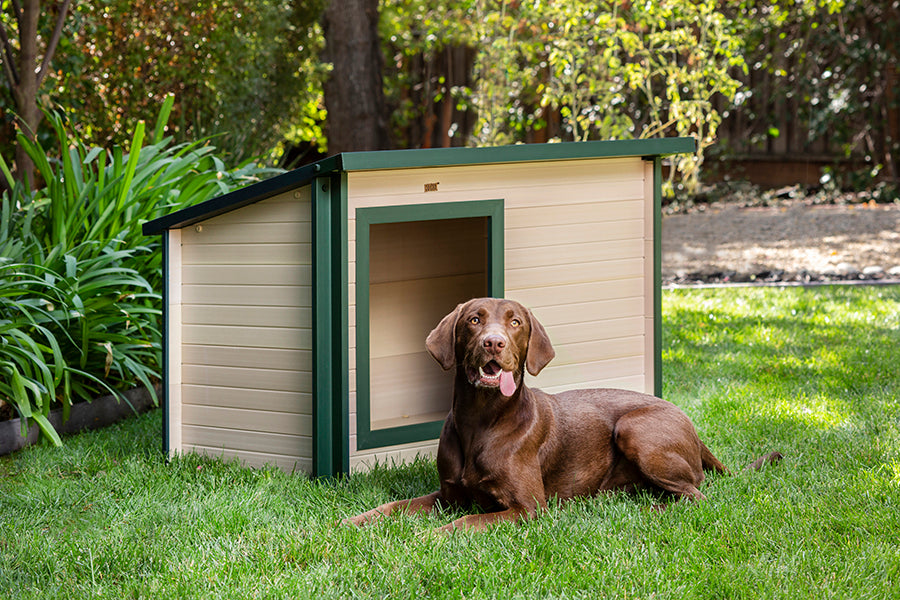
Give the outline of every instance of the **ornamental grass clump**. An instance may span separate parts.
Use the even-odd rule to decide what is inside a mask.
[[[176,145],[163,131],[174,102],[172,96],[164,104],[150,140],[146,140],[145,124],[139,122],[128,149],[116,146],[110,150],[86,147],[58,113],[46,115],[54,130],[56,147],[50,150],[20,134],[18,141],[34,162],[42,187],[30,188],[15,180],[1,157],[0,168],[8,189],[0,200],[0,409],[6,408],[23,419],[23,431],[31,421],[56,445],[61,441],[46,417],[54,406],[67,411],[74,401],[91,399],[102,393],[117,393],[139,384],[151,390],[159,378],[160,353],[159,294],[161,287],[159,241],[143,238],[140,225],[169,211],[199,202],[257,180],[270,172],[249,162],[229,171],[207,140]]]

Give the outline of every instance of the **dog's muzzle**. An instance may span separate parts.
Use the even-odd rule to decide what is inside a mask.
[[[503,396],[510,397],[515,393],[517,387],[514,375],[512,371],[503,370],[499,363],[494,360],[490,360],[484,365],[478,368],[472,367],[467,367],[467,373],[470,383],[477,387],[492,388],[498,388]]]

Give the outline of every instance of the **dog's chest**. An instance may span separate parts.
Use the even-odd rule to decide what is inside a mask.
[[[469,447],[464,454],[462,463],[459,469],[444,479],[455,491],[459,495],[462,502],[473,502],[488,510],[500,507],[505,508],[509,506],[510,475],[508,467],[509,461],[502,453],[493,448],[481,446]]]

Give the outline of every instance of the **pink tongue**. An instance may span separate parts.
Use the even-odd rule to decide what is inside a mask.
[[[514,378],[513,373],[509,371],[502,371],[500,377],[500,391],[504,396],[509,397],[515,393],[516,389],[516,384]]]

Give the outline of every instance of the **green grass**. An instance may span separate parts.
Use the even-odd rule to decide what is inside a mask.
[[[664,295],[665,396],[688,411],[709,446],[727,464],[735,468],[774,448],[787,455],[783,464],[759,472],[710,477],[702,488],[707,502],[674,504],[662,513],[652,511],[653,497],[617,495],[556,505],[538,519],[521,525],[501,525],[484,534],[430,535],[430,528],[446,522],[451,516],[401,517],[360,531],[333,525],[336,520],[384,501],[429,492],[438,485],[433,463],[425,461],[326,483],[272,470],[252,470],[192,456],[164,464],[159,455],[160,414],[155,412],[102,431],[70,437],[63,448],[37,447],[0,461],[0,597],[23,598],[429,598],[876,598],[900,598],[900,399],[900,288],[824,288],[812,290],[747,289],[672,291]]]

